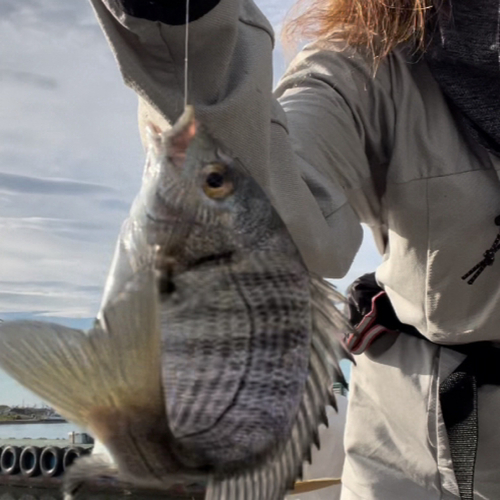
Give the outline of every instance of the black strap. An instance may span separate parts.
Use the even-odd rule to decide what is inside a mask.
[[[400,332],[424,338],[414,327],[402,323],[398,318],[389,299],[385,293],[380,295],[383,290],[378,284],[375,277],[375,273],[367,273],[356,280],[348,287],[347,294],[348,315],[349,320],[354,327],[358,326],[366,315],[372,311],[373,305],[373,298],[379,295],[376,301],[377,316],[376,323],[383,326],[390,331]]]
[[[474,470],[477,451],[478,437],[478,405],[477,394],[478,388],[484,385],[500,385],[500,350],[487,342],[480,342],[453,347],[456,350],[467,355],[462,364],[448,377],[444,380],[440,387],[440,400],[443,417],[447,430],[454,469],[462,500],[473,500]]]
[[[468,357],[449,377],[444,380],[440,387],[440,399],[441,409],[448,436],[450,452],[461,500],[474,500],[474,474],[477,451],[478,435],[477,383],[475,378],[470,372],[470,367],[467,367]]]

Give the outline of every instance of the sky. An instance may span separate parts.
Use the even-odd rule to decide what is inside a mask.
[[[87,327],[96,314],[120,225],[126,217],[131,201],[139,188],[144,158],[137,127],[137,102],[135,94],[124,85],[110,50],[87,2],[60,0],[1,0],[0,5],[0,38],[3,42],[0,57],[0,236],[0,319],[33,318],[54,321],[73,327]],[[361,274],[373,270],[380,260],[372,240],[368,235],[347,277],[338,283],[341,288]],[[40,403],[38,399],[0,371],[0,404]],[[284,17],[292,4],[293,0],[257,0],[278,34]],[[276,82],[287,64],[279,43],[274,56]]]

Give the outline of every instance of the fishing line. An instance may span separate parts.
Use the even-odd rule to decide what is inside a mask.
[[[189,98],[188,100],[189,87],[188,83],[189,65],[189,24],[190,16],[189,18],[190,4],[190,0],[186,0],[186,9],[185,32],[185,48],[184,71],[184,108],[186,108],[188,104]]]
[[[188,82],[189,68],[189,32],[190,10],[190,0],[186,0],[185,30],[184,59],[184,111],[187,107],[189,102],[189,86]],[[187,224],[181,224],[181,219],[180,214],[175,217],[172,229],[162,244],[169,248],[174,240],[174,246],[178,246],[183,237],[186,241],[191,226]],[[181,206],[185,207],[187,202],[187,189],[182,187],[177,194],[177,199],[173,197],[177,187],[174,183],[170,188],[167,189],[168,198],[173,200],[174,206]],[[157,245],[155,251],[155,258],[162,257],[158,255],[158,250],[161,249],[161,245]],[[170,191],[173,191],[173,196],[170,196]],[[185,232],[181,232],[183,228]],[[176,237],[177,241],[173,239]]]

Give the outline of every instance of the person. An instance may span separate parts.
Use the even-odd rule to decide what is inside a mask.
[[[346,458],[343,474],[343,500],[489,500],[500,498],[500,437],[499,426],[500,394],[494,368],[478,374],[482,364],[495,367],[500,319],[500,264],[494,264],[500,209],[499,0],[316,0],[290,25],[317,37],[297,55],[273,94],[272,83],[272,52],[274,37],[270,24],[251,0],[190,0],[189,101],[195,105],[198,118],[240,160],[270,196],[311,271],[330,278],[344,277],[362,241],[361,222],[370,226],[384,260],[376,272],[376,284],[384,291],[399,322],[418,333],[407,335],[403,328],[381,336],[357,356],[357,367],[353,369],[345,442]],[[125,82],[139,95],[139,123],[142,136],[147,120],[165,128],[181,114],[184,104],[185,0],[90,0],[115,54]],[[443,400],[450,394],[462,403],[446,417]],[[460,346],[479,346],[475,355]]]

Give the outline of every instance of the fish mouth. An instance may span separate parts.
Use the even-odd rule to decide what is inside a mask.
[[[189,267],[192,268],[199,267],[205,264],[210,263],[215,263],[217,264],[222,263],[222,264],[231,262],[234,252],[232,251],[227,251],[225,252],[210,254],[201,257],[194,261]]]
[[[228,264],[232,261],[234,253],[234,249],[218,252],[213,252],[191,259],[185,257],[184,252],[184,246],[183,242],[187,237],[187,233],[183,232],[182,228],[188,224],[192,227],[198,224],[194,221],[189,220],[184,216],[169,215],[166,217],[158,217],[146,211],[146,219],[156,225],[169,227],[170,231],[175,230],[176,226],[181,228],[181,233],[176,236],[169,237],[163,242],[156,242],[156,252],[154,260],[154,268],[159,272],[158,281],[158,285],[161,295],[169,295],[176,291],[175,279],[176,275],[186,271],[196,269],[208,265],[214,266]]]
[[[174,214],[162,217],[153,216],[152,214],[147,211],[145,213],[146,218],[151,222],[155,224],[167,226],[174,226],[181,223],[187,223],[194,224],[194,221],[189,221],[184,217],[179,214],[178,215]]]
[[[192,262],[186,263],[183,267],[176,258],[170,256],[157,260],[155,266],[156,270],[159,271],[158,284],[158,288],[161,295],[170,295],[176,291],[175,276],[180,272],[195,269],[208,264],[217,265],[229,264],[233,257],[234,252],[230,251],[225,252],[210,254],[201,257]]]

